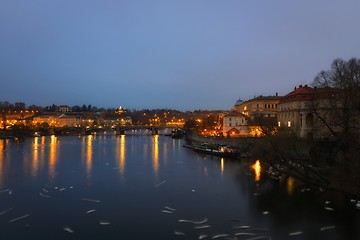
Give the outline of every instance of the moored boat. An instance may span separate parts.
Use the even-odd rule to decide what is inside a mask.
[[[192,145],[191,147],[194,151],[218,156],[223,157],[235,158],[239,158],[241,157],[241,153],[238,151],[237,150],[225,145],[214,144],[208,143],[202,143],[198,145]]]

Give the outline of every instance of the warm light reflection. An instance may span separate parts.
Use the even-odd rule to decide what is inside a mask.
[[[221,163],[220,161],[221,165],[221,171],[223,174],[224,170],[224,158],[221,158]]]
[[[35,137],[34,139],[33,148],[33,158],[31,171],[31,175],[34,176],[35,176],[38,170],[39,164],[39,137]]]
[[[159,148],[158,135],[154,135],[153,138],[152,148],[153,164],[153,169],[156,176],[158,174],[159,164],[159,158],[158,160],[159,154]]]
[[[121,135],[120,138],[120,151],[119,155],[120,154],[119,158],[120,162],[119,164],[120,172],[121,176],[125,175],[124,174],[126,162],[125,159],[125,154],[126,148],[125,150],[126,143],[125,145],[126,141],[126,137],[125,135]]]
[[[92,164],[92,159],[93,143],[93,136],[91,135],[90,134],[87,138],[87,146],[86,150],[87,148],[86,155],[86,167],[87,175],[89,176],[91,172]]]
[[[0,186],[4,185],[3,184],[3,180],[4,172],[3,174],[4,168],[3,170],[4,160],[4,152],[5,148],[6,140],[0,140]]]
[[[50,146],[49,163],[49,175],[52,176],[54,175],[55,168],[56,164],[57,152],[57,137],[55,135],[51,135],[50,140]]]
[[[287,180],[287,185],[286,183],[287,187],[287,191],[289,195],[292,195],[294,190],[294,185],[295,179],[292,177],[288,177]]]
[[[260,180],[261,174],[261,167],[259,159],[258,161],[257,159],[256,163],[251,166],[255,173],[255,180],[258,181]]]

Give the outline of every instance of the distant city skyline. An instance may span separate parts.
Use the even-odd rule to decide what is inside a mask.
[[[130,109],[155,109],[164,108],[181,110],[214,109],[230,109],[239,98],[247,100],[260,95],[284,95],[300,84],[310,84],[320,71],[329,69],[333,60],[337,58],[349,59],[360,55],[360,32],[355,29],[360,20],[360,1],[350,0],[288,1],[284,0],[264,1],[208,0],[204,1],[169,1],[163,0],[141,1],[94,1],[0,0],[0,101],[21,102],[43,106],[54,105],[89,105],[107,108],[124,107]]]

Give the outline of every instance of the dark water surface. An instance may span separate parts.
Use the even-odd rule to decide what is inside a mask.
[[[296,183],[291,179],[280,180],[268,179],[260,172],[262,163],[249,160],[231,160],[198,154],[189,149],[183,148],[183,140],[176,140],[163,136],[142,136],[136,135],[118,136],[106,135],[71,137],[41,137],[25,139],[21,141],[9,140],[0,140],[0,239],[178,239],[360,239],[360,212],[349,199],[331,196],[327,193],[317,190],[304,188],[299,192]]]

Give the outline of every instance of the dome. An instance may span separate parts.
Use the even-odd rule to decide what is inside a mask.
[[[243,102],[244,104],[244,101],[240,99],[238,100],[237,100],[234,106],[238,106],[242,104]]]

